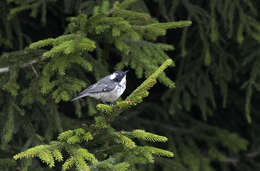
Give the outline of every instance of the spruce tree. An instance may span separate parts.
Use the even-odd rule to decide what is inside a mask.
[[[154,163],[154,155],[169,157],[174,157],[172,152],[148,145],[141,145],[143,141],[160,142],[167,142],[166,137],[147,132],[143,129],[127,130],[118,130],[112,127],[111,123],[125,110],[142,102],[143,97],[148,96],[148,91],[158,80],[170,88],[174,87],[174,83],[166,75],[163,70],[174,63],[164,51],[173,50],[173,45],[156,42],[157,37],[165,35],[167,29],[189,26],[191,21],[181,21],[161,23],[146,13],[134,11],[127,8],[136,1],[130,0],[111,3],[105,0],[93,7],[92,13],[88,14],[81,12],[77,15],[69,18],[69,22],[63,34],[54,38],[48,38],[34,42],[19,51],[4,53],[1,57],[1,64],[6,67],[1,68],[1,82],[2,94],[6,100],[1,103],[6,120],[3,125],[1,150],[6,151],[21,149],[26,151],[14,155],[14,160],[28,158],[17,164],[24,170],[39,169],[39,163],[35,165],[35,160],[27,159],[37,157],[50,168],[54,167],[57,162],[61,162],[62,171],[74,168],[81,170],[136,170],[139,164]],[[61,114],[58,109],[58,104],[62,101],[67,102],[89,83],[91,74],[97,80],[111,69],[109,61],[112,55],[121,55],[121,60],[114,65],[114,69],[122,69],[127,66],[131,68],[140,79],[143,75],[148,78],[124,100],[112,105],[98,104],[94,110],[95,104],[90,102],[82,103],[77,100],[74,104],[76,115],[80,118],[87,117],[88,113],[93,116],[93,121],[87,122],[83,120],[72,121]],[[47,5],[36,1],[29,3],[10,1],[7,6],[13,3],[19,7],[12,8],[8,14],[10,20],[24,10],[28,9],[32,10],[32,14]],[[15,163],[11,158],[4,162]],[[88,111],[83,113],[84,106],[88,107]],[[46,24],[46,19],[42,19],[42,23]],[[56,141],[55,135],[59,134]]]
[[[0,170],[115,170],[214,171],[251,171],[259,170],[259,106],[259,42],[260,38],[259,2],[251,0],[213,0],[209,1],[199,0],[107,0],[1,0],[0,5],[0,129],[1,136],[0,145]],[[80,91],[114,70],[126,68],[130,70],[127,80],[127,89],[122,98],[113,105],[106,105],[90,98],[86,98],[75,102],[69,102]]]

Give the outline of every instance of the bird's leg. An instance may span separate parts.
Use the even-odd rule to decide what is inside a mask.
[[[102,101],[103,104],[110,105],[115,105],[115,102],[106,102]]]
[[[103,104],[109,105],[109,102],[102,101]]]

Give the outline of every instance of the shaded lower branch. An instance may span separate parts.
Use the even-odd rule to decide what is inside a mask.
[[[11,67],[11,65],[16,64],[18,63],[21,68],[29,67],[31,66],[34,71],[34,69],[32,65],[36,63],[38,63],[44,59],[43,54],[47,50],[42,50],[26,49],[24,50],[16,51],[12,52],[4,53],[1,55],[0,56],[2,66],[6,64],[8,66],[0,68],[0,74],[3,73],[9,72]],[[23,62],[20,62],[21,61]]]
[[[231,163],[235,166],[237,166],[241,159],[238,157],[237,158],[233,157],[235,158],[229,157],[227,158],[221,162]],[[247,153],[244,155],[246,158],[250,158],[252,159],[258,156],[259,154],[260,156],[260,148],[259,148],[254,151]]]
[[[41,58],[33,60],[32,60],[28,62],[23,64],[21,67],[23,68],[27,67],[32,66],[32,64],[38,63],[41,59]],[[8,71],[10,71],[10,67],[2,67],[4,68],[0,68],[0,73],[10,72]]]

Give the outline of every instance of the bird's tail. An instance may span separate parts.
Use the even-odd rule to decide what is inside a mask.
[[[81,94],[83,95],[80,95],[72,99],[71,101],[74,101],[84,97],[88,95],[85,94]]]

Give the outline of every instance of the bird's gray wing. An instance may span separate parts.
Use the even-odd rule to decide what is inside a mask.
[[[113,82],[107,78],[109,76],[105,77],[96,83],[90,86],[81,92],[80,92],[78,96],[72,99],[71,101],[74,101],[83,97],[88,96],[88,94],[94,93],[107,92],[112,91],[117,85],[117,83]]]
[[[90,86],[80,93],[79,95],[82,95],[88,93],[92,93],[107,92],[111,91],[115,88],[117,84],[113,82],[109,81],[111,82],[101,80],[100,81]]]

